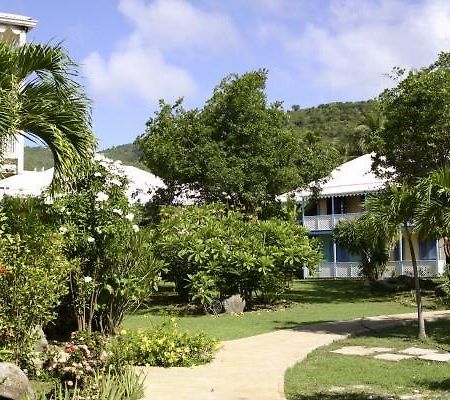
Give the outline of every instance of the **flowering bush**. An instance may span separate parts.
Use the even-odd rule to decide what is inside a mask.
[[[176,322],[173,319],[153,330],[147,331],[122,331],[120,335],[112,341],[110,364],[116,367],[120,367],[124,365],[147,365],[169,367],[182,367],[203,364],[211,361],[219,345],[217,341],[209,337],[203,333],[192,335],[178,329]]]
[[[206,206],[170,207],[161,210],[161,221],[157,228],[156,247],[159,256],[165,261],[168,272],[165,277],[175,282],[177,293],[201,301],[207,301],[215,289],[222,297],[239,293],[248,303],[256,293],[261,294],[264,300],[268,301],[284,289],[286,283],[304,267],[313,270],[320,260],[320,251],[316,241],[307,237],[306,229],[295,223],[279,220],[270,220],[260,221],[254,216],[245,215],[235,211],[226,210],[221,205],[204,205]]]
[[[82,389],[97,373],[106,371],[107,363],[106,340],[100,333],[75,332],[72,336],[70,341],[58,346],[52,346],[47,352],[47,358],[45,366],[46,370],[69,388],[76,386]]]
[[[57,217],[60,232],[66,239],[66,250],[69,258],[79,261],[80,268],[71,277],[71,289],[72,301],[79,330],[100,330],[106,333],[113,333],[119,325],[125,312],[148,297],[150,291],[154,290],[162,265],[154,259],[148,232],[141,232],[133,209],[126,195],[127,181],[118,161],[114,162],[98,155],[90,172],[79,181],[72,192],[56,199],[52,207]]]

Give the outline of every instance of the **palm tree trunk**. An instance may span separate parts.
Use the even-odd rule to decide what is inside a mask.
[[[422,300],[420,286],[418,270],[416,257],[413,245],[411,233],[409,228],[406,223],[404,223],[405,233],[409,247],[410,251],[413,270],[415,289],[417,309],[419,329],[418,338],[422,339],[426,337],[425,324],[422,307]]]

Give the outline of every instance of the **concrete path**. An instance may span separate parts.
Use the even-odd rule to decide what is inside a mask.
[[[295,329],[283,330],[246,338],[223,342],[223,346],[211,364],[188,368],[170,368],[144,367],[145,400],[284,400],[284,374],[287,368],[306,357],[308,353],[321,346],[327,345],[336,340],[343,339],[352,334],[374,329],[380,329],[411,322],[417,317],[415,313],[365,318],[354,320],[301,326]],[[450,311],[425,312],[427,321],[438,318],[450,318]]]

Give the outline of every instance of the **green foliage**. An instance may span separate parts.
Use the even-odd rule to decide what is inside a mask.
[[[170,190],[186,185],[200,193],[201,199],[210,202],[218,201],[246,208],[253,211],[274,201],[275,196],[306,184],[315,179],[324,176],[334,164],[336,154],[331,150],[322,146],[314,135],[296,133],[288,125],[287,115],[279,102],[268,105],[265,93],[267,71],[260,70],[240,75],[232,74],[227,77],[215,88],[212,96],[202,109],[185,110],[180,99],[173,106],[162,101],[156,116],[148,121],[146,131],[136,142],[143,153],[142,160],[152,172],[164,179]]]
[[[376,102],[372,101],[358,102],[341,102],[322,104],[316,107],[302,109],[298,107],[292,107],[292,111],[288,113],[290,123],[298,130],[303,131],[311,131],[318,135],[323,141],[329,145],[335,146],[338,150],[342,161],[365,154],[367,151],[366,145],[368,140],[366,136],[367,131],[372,129],[372,125],[369,121],[377,107]]]
[[[91,127],[90,103],[76,79],[78,75],[77,67],[68,54],[60,45],[53,45],[28,44],[18,47],[5,43],[0,43],[0,118],[0,142],[7,140],[18,132],[39,141],[46,143],[51,151],[55,162],[55,176],[54,183],[65,183],[80,174],[95,149],[96,142]]]
[[[381,278],[386,269],[386,265],[389,260],[391,251],[396,233],[395,226],[389,225],[383,229],[377,228],[377,219],[370,214],[366,213],[353,220],[340,221],[335,228],[333,235],[335,242],[345,248],[353,254],[361,256],[361,274],[366,278],[373,281],[377,280]]]
[[[185,367],[208,363],[211,361],[218,347],[218,342],[203,333],[195,334],[191,335],[179,329],[175,321],[171,320],[158,327],[149,331],[122,331],[120,335],[114,339],[111,349],[112,353],[110,361],[111,365],[115,367],[120,367],[124,365],[146,365],[168,367]]]
[[[60,225],[59,230],[66,238],[66,250],[70,258],[79,262],[80,268],[71,276],[71,291],[73,305],[79,329],[95,329],[112,334],[120,324],[124,314],[144,301],[155,287],[161,265],[153,256],[149,232],[141,232],[135,221],[136,218],[125,194],[126,181],[117,162],[111,162],[99,156],[88,175],[78,181],[74,191],[56,199],[53,208]]]
[[[143,398],[144,394],[144,390],[141,376],[136,374],[132,368],[125,368],[118,374],[112,371],[108,371],[105,373],[95,373],[88,386],[84,388],[76,386],[70,387],[66,385],[58,384],[48,393],[42,391],[32,398],[36,400],[72,400],[86,398],[100,400],[138,400]]]
[[[306,230],[296,223],[278,220],[261,221],[254,217],[227,210],[222,205],[207,205],[196,207],[166,207],[161,212],[161,221],[156,230],[156,250],[168,269],[167,278],[175,282],[178,293],[184,296],[189,295],[199,301],[205,301],[213,290],[212,280],[221,296],[240,293],[248,302],[257,291],[267,297],[279,293],[284,287],[286,282],[298,273],[304,265],[312,271],[320,259],[320,254],[316,242],[308,238]]]
[[[107,372],[108,366],[108,352],[107,354],[108,343],[107,339],[98,332],[79,331],[72,333],[70,341],[49,346],[44,355],[44,367],[46,372],[57,381],[70,388],[76,387],[83,390],[88,388],[92,383],[94,377],[98,374]]]
[[[64,256],[62,239],[57,235],[49,234],[35,237],[3,234],[0,240],[0,342],[2,348],[9,359],[32,371],[34,366],[32,362],[35,337],[33,331],[37,325],[45,326],[56,318],[55,307],[68,290],[67,283],[67,278],[73,267]]]
[[[382,128],[376,131],[372,144],[372,149],[376,152],[375,167],[389,168],[380,172],[400,180],[406,179],[410,182],[429,173],[435,169],[447,166],[449,162],[450,145],[448,139],[448,127],[450,123],[450,115],[447,110],[450,102],[450,53],[441,53],[436,63],[421,69],[407,72],[399,69],[394,70],[395,77],[398,81],[397,86],[383,92],[380,96],[381,109],[385,120]]]

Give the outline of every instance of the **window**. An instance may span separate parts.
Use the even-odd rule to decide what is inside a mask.
[[[437,253],[436,250],[436,241],[434,240],[419,240],[419,251],[420,259],[423,260],[436,260]]]

